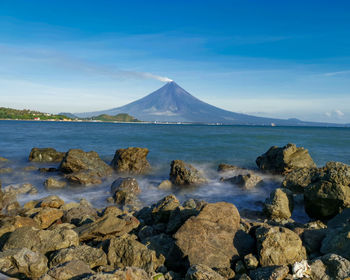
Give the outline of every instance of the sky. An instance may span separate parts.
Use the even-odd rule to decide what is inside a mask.
[[[71,1],[61,0],[0,0],[0,107],[23,108],[53,113],[64,112],[84,112],[108,109],[121,106],[140,98],[163,86],[167,79],[171,79],[196,97],[213,105],[235,112],[282,118],[296,118],[311,121],[350,123],[350,1],[248,0],[217,0],[213,1],[199,0],[156,1],[80,0]]]

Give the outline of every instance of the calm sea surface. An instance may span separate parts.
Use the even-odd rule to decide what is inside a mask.
[[[240,209],[247,208],[253,210],[259,210],[261,203],[268,195],[271,190],[279,185],[281,178],[263,175],[266,181],[266,186],[253,191],[242,191],[237,187],[219,182],[220,176],[216,171],[217,165],[224,162],[249,168],[255,168],[255,159],[273,145],[282,146],[288,143],[294,143],[307,149],[318,166],[322,166],[328,161],[339,161],[350,164],[350,128],[281,127],[227,126],[138,124],[94,123],[42,122],[18,121],[0,121],[0,156],[11,159],[7,166],[15,169],[14,173],[0,175],[3,187],[8,185],[29,182],[38,188],[40,194],[19,198],[22,202],[52,193],[60,195],[67,201],[74,201],[84,197],[91,201],[95,206],[102,207],[107,205],[106,199],[109,195],[110,184],[117,176],[109,179],[99,186],[87,187],[83,188],[70,186],[63,190],[46,190],[43,186],[43,182],[48,175],[41,174],[37,171],[24,171],[23,167],[34,164],[28,162],[29,151],[34,147],[52,147],[60,151],[66,151],[72,148],[78,148],[87,151],[93,150],[99,153],[100,157],[109,163],[112,159],[117,149],[135,146],[142,147],[147,147],[150,151],[148,158],[153,168],[153,173],[149,176],[137,178],[143,191],[140,198],[146,203],[154,202],[173,191],[182,200],[192,197],[213,201],[223,201],[233,202]],[[161,191],[156,187],[163,179],[167,179],[170,167],[170,162],[175,159],[181,159],[194,165],[202,171],[210,180],[208,185],[191,189],[181,190]],[[56,166],[51,164],[39,164],[38,167]],[[296,217],[304,215],[300,212],[296,211]]]

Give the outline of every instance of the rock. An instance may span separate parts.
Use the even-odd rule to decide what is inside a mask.
[[[350,275],[350,262],[346,259],[339,256],[335,254],[328,254],[313,260],[310,265],[311,273],[311,279],[334,280],[340,280],[349,279]]]
[[[326,229],[308,229],[303,232],[302,236],[303,244],[307,250],[308,254],[317,254],[320,252],[320,248],[327,231]]]
[[[63,204],[64,206],[64,201],[62,199],[55,195],[51,195],[41,199],[43,200],[39,203],[40,207],[45,208],[45,207],[54,208],[60,208]]]
[[[171,212],[175,210],[176,208],[180,206],[180,203],[178,199],[173,195],[168,195],[156,203],[154,207],[152,209],[152,216],[156,224],[157,223],[167,223],[169,219]]]
[[[115,202],[115,203],[123,205],[134,204],[137,199],[137,195],[141,193],[141,190],[136,179],[131,177],[123,178],[120,177],[112,183],[111,188],[111,192],[114,198]]]
[[[249,255],[244,256],[244,260],[245,266],[246,266],[248,270],[253,270],[257,268],[259,264],[259,262],[256,257],[252,254],[247,254]]]
[[[239,275],[235,278],[233,279],[238,280],[251,280],[251,279],[248,275],[244,273],[245,274]]]
[[[261,183],[263,182],[263,179],[259,176],[252,173],[247,173],[249,174],[235,176],[230,178],[224,179],[222,181],[231,183],[240,187],[247,190],[253,189]]]
[[[28,194],[35,194],[38,192],[36,188],[31,184],[27,183],[23,183],[25,184],[19,184],[6,186],[3,190],[5,196],[11,196],[15,197],[19,195]]]
[[[100,273],[83,278],[83,280],[162,280],[162,278],[159,279],[155,278],[149,276],[147,272],[142,269],[134,267],[127,267],[123,269],[119,269],[111,273]],[[168,280],[172,280],[172,278],[168,278],[170,279],[165,279]]]
[[[28,217],[15,216],[15,217],[2,218],[0,221],[0,237],[4,235],[6,233],[13,232],[15,229],[26,226],[34,227],[35,228],[40,229],[40,227],[37,222],[36,222],[32,219]]]
[[[95,248],[85,245],[81,245],[81,246],[66,248],[55,252],[50,258],[50,267],[56,266],[72,260],[80,260],[88,264],[91,269],[96,267],[101,266],[107,265],[107,257],[103,250],[99,248]]]
[[[294,202],[292,193],[289,189],[278,188],[271,192],[270,196],[265,202],[264,207],[264,211],[270,219],[288,219],[291,217],[294,206]]]
[[[80,279],[86,276],[88,276],[94,273],[87,264],[80,260],[71,260],[71,261],[61,264],[50,269],[47,273],[48,277],[49,276],[53,278],[47,278],[50,279],[64,280],[75,279]],[[45,276],[43,279],[46,280]]]
[[[67,180],[74,184],[81,185],[94,185],[103,183],[99,175],[94,171],[81,171],[73,173],[69,174],[66,174],[65,177]]]
[[[299,168],[294,170],[293,170],[285,176],[285,177],[282,183],[282,186],[290,190],[294,193],[304,193],[305,188],[311,183],[313,179],[317,174],[319,169],[315,168]]]
[[[97,212],[94,208],[86,206],[78,205],[78,207],[74,207],[66,211],[63,216],[62,219],[63,222],[70,223],[75,225],[79,227],[80,226],[87,223],[91,223],[97,220],[98,218]]]
[[[102,161],[97,153],[93,151],[85,152],[79,149],[70,149],[65,155],[61,163],[59,168],[62,172],[67,174],[84,171],[91,171],[95,174],[100,177],[104,177],[112,174],[113,171],[112,168],[103,161]]]
[[[219,172],[236,171],[244,169],[237,166],[223,163],[222,163],[218,165],[217,171]]]
[[[47,228],[62,217],[63,215],[63,211],[58,209],[52,208],[42,208],[34,217],[34,221],[35,221],[40,225],[42,229],[46,229]]]
[[[29,171],[27,172],[34,171],[38,170],[39,169],[35,166],[30,165],[25,167],[21,170],[25,171]]]
[[[77,246],[79,243],[78,235],[72,230],[64,228],[59,228],[52,230],[39,230],[32,227],[21,227],[10,233],[8,238],[3,247],[3,250],[7,250],[24,247],[36,252],[40,252],[44,254],[48,252],[53,251],[72,246]]]
[[[119,218],[112,214],[110,214],[102,217],[92,223],[83,225],[74,229],[78,233],[80,241],[88,240],[109,235],[117,236],[121,236],[129,232],[133,229],[139,227],[139,222],[136,218],[132,216],[128,216],[121,218]]]
[[[68,184],[65,181],[54,178],[53,177],[49,177],[46,181],[45,179],[44,185],[45,187],[50,188],[63,188]]]
[[[56,168],[52,167],[46,167],[44,168],[39,168],[38,171],[42,173],[48,173],[56,172],[60,171]]]
[[[302,242],[298,235],[292,231],[286,228],[280,227],[272,227],[270,228],[260,227],[256,229],[257,249],[259,257],[259,261],[261,266],[276,266],[292,264],[298,262],[307,258],[305,249],[302,245]]]
[[[118,173],[135,174],[144,174],[150,171],[151,166],[150,165],[146,158],[149,152],[148,148],[130,147],[126,149],[121,149],[117,150],[113,159],[111,165]]]
[[[173,184],[182,186],[183,185],[198,185],[203,184],[207,182],[206,178],[196,169],[191,165],[184,162],[180,160],[175,160],[171,162],[170,175],[170,180]]]
[[[158,189],[165,190],[170,190],[172,187],[172,182],[169,180],[165,180],[163,181],[159,184]]]
[[[118,238],[111,238],[108,247],[108,251],[107,256],[109,264],[120,268],[124,268],[129,266],[133,266],[141,268],[148,272],[154,272],[159,267],[163,265],[164,261],[164,257],[161,255],[157,258],[155,251],[149,249],[141,243],[133,239],[131,236],[126,235]]]
[[[189,218],[179,229],[174,236],[176,240],[176,244],[182,252],[184,257],[187,255],[190,265],[201,264],[206,265],[212,268],[217,268],[230,267],[230,262],[233,257],[238,255],[236,248],[234,246],[234,239],[240,223],[240,216],[236,207],[233,204],[222,202],[205,205],[197,216]]]
[[[12,173],[15,171],[11,168],[0,168],[0,174],[7,174]]]
[[[202,265],[198,264],[199,265],[194,265],[189,268],[186,274],[185,279],[186,280],[224,280],[226,279],[206,265]]]
[[[236,275],[233,269],[229,268],[215,268],[214,271],[221,275],[225,279],[232,280],[236,279],[235,277]]]
[[[288,266],[269,266],[267,267],[262,267],[255,270],[250,271],[250,276],[252,280],[283,280],[288,275],[289,271],[289,270]]]
[[[59,162],[63,159],[64,155],[64,153],[63,152],[59,152],[52,148],[32,148],[32,149],[29,156],[29,161],[36,162]]]
[[[328,162],[325,167],[321,169],[316,176],[314,176],[312,183],[306,187],[304,193],[305,209],[308,215],[313,218],[317,218],[323,220],[329,219],[340,213],[345,208],[350,208],[350,166],[339,162]]]
[[[235,265],[235,269],[234,270],[236,274],[242,274],[247,272],[246,269],[245,265],[244,265],[243,261],[239,260],[238,260]]]
[[[326,235],[322,242],[322,245],[320,250],[322,254],[334,253],[350,260],[350,224],[347,225],[347,226],[339,228],[331,229],[327,230],[327,231]]]
[[[199,212],[200,211],[196,208],[190,208],[178,207],[171,211],[170,214],[167,225],[166,232],[167,233],[174,233],[183,225],[186,220],[193,216],[196,216]]]
[[[293,144],[288,144],[283,147],[272,146],[267,152],[260,156],[256,160],[256,164],[261,170],[268,171],[275,174],[286,174],[297,168],[312,168],[317,167],[309,154],[307,150],[301,147],[297,147]]]
[[[21,278],[28,278],[32,279],[34,278],[38,278],[44,274],[48,270],[47,265],[47,258],[42,254],[38,252],[34,252],[26,248],[18,248],[5,251],[0,253],[0,271],[12,277]]]

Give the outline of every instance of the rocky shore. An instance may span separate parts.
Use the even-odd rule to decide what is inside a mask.
[[[111,164],[104,162],[95,151],[87,152],[74,148],[66,152],[59,152],[51,148],[33,148],[29,156],[29,161],[43,163],[39,171],[56,176],[49,176],[43,183],[46,188],[61,189],[69,185],[92,186],[100,184],[113,174],[120,175],[110,186],[110,196],[104,208],[96,209],[85,198],[78,202],[66,202],[57,195],[48,196],[19,205],[16,197],[38,192],[34,185],[24,184],[17,186],[4,186],[0,191],[1,218],[0,223],[0,272],[11,277],[23,279],[63,280],[67,279],[164,280],[205,280],[238,279],[242,280],[317,279],[350,279],[350,166],[339,162],[329,162],[323,167],[317,167],[306,149],[289,144],[283,147],[273,147],[256,159],[257,170],[250,170],[227,164],[220,164],[217,169],[222,181],[246,190],[264,187],[264,181],[259,172],[282,175],[284,180],[266,199],[259,211],[239,212],[234,204],[225,202],[210,203],[192,198],[182,202],[174,195],[169,195],[151,205],[144,205],[139,198],[141,191],[138,180],[153,169],[147,159],[148,152],[146,148],[130,148],[117,150]],[[158,189],[187,188],[198,188],[207,183],[208,178],[193,166],[180,160],[173,160],[170,165],[169,179],[160,183]],[[296,203],[302,203],[310,219],[307,223],[296,222],[291,217]],[[0,175],[11,172],[7,159],[0,157]],[[50,162],[50,167],[43,166]]]

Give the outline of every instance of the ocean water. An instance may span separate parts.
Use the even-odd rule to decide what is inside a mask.
[[[318,166],[322,166],[328,161],[339,161],[350,164],[350,128],[290,127],[228,126],[190,125],[132,124],[102,123],[19,121],[0,121],[0,156],[7,158],[11,161],[3,166],[14,168],[15,172],[8,174],[0,174],[3,187],[24,183],[32,183],[39,191],[37,195],[28,195],[18,198],[21,203],[50,194],[56,194],[60,196],[66,201],[77,201],[81,198],[86,198],[97,207],[103,207],[107,205],[106,199],[110,194],[110,185],[118,176],[113,176],[98,186],[84,187],[69,186],[64,189],[56,190],[46,190],[43,183],[48,176],[58,176],[58,174],[42,174],[37,171],[23,171],[24,166],[33,165],[40,167],[54,167],[58,164],[33,164],[28,161],[30,150],[34,147],[52,147],[59,151],[66,151],[72,148],[77,148],[87,151],[95,150],[107,164],[111,161],[117,149],[136,146],[149,148],[148,159],[152,166],[153,170],[151,174],[137,178],[142,189],[141,200],[146,204],[155,202],[168,194],[173,193],[182,201],[191,198],[203,199],[210,202],[221,201],[233,202],[239,209],[260,210],[261,204],[268,196],[272,189],[280,186],[282,178],[278,176],[270,176],[263,174],[265,185],[252,191],[245,191],[236,186],[220,182],[221,174],[215,172],[219,163],[228,163],[247,168],[256,169],[255,159],[273,145],[282,146],[288,143],[294,143],[298,146],[302,146],[308,149],[310,154]],[[175,159],[180,159],[192,164],[203,172],[209,178],[209,183],[201,187],[181,189],[174,189],[167,191],[160,190],[156,187],[163,180],[168,178],[170,162]],[[294,218],[301,220],[306,218],[300,206],[294,214]],[[231,177],[233,173],[224,175]]]

